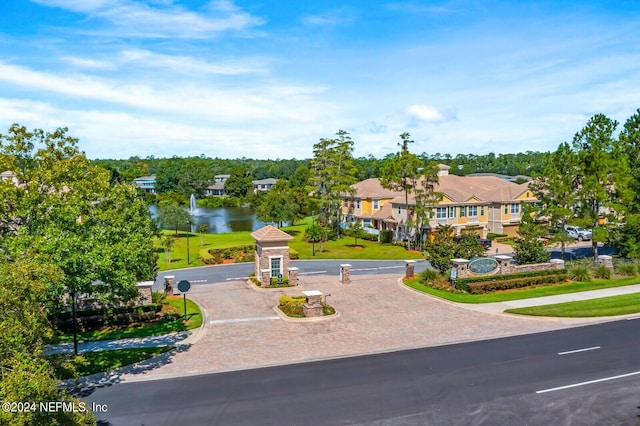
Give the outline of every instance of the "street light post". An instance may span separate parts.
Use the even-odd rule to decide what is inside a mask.
[[[315,256],[315,240],[316,236],[315,231],[315,213],[313,213],[312,216],[312,256]]]
[[[189,266],[190,262],[190,258],[189,241],[189,237],[190,235],[188,230],[187,233],[186,238],[187,244],[187,263]]]

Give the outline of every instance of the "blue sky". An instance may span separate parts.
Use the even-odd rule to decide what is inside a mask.
[[[640,9],[636,2],[626,1],[366,1],[46,0],[5,0],[0,3],[0,133],[16,122],[31,128],[53,129],[67,126],[90,158],[156,157],[198,155],[228,158],[311,158],[313,144],[341,129],[349,131],[355,142],[355,154],[380,157],[396,150],[400,132],[411,132],[414,153],[480,154],[554,150],[561,142],[569,141],[594,113],[603,113],[622,123],[640,107]]]

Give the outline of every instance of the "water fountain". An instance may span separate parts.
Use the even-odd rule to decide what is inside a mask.
[[[190,208],[189,212],[193,215],[197,208],[196,197],[195,199],[195,194],[191,194],[190,199]]]

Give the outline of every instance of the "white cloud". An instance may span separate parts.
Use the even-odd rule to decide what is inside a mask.
[[[122,51],[118,59],[120,62],[133,63],[138,63],[145,66],[161,69],[165,69],[184,74],[199,73],[229,75],[233,75],[253,73],[268,73],[268,67],[264,60],[254,58],[230,60],[229,61],[211,62],[202,61],[190,56],[171,55],[159,54],[147,50],[139,49],[129,49]]]
[[[219,32],[233,30],[242,30],[265,23],[262,19],[245,12],[229,1],[210,2],[203,10],[203,14],[186,10],[182,7],[165,2],[150,5],[142,1],[126,0],[31,0],[37,3],[47,6],[60,8],[78,13],[86,14],[89,18],[110,24],[112,28],[92,29],[91,32],[106,32],[117,37],[170,38],[200,38],[207,37]]]
[[[415,104],[406,108],[406,113],[414,125],[418,123],[438,123],[455,119],[456,115],[454,111],[450,109],[441,109],[428,105]]]

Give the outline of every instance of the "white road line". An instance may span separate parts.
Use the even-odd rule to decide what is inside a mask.
[[[191,280],[190,283],[205,283],[209,281],[205,279],[203,280]]]
[[[327,271],[313,271],[311,272],[301,272],[297,275],[307,275],[316,274],[327,273]]]
[[[226,281],[237,280],[246,280],[250,278],[248,277],[234,277],[232,278],[226,278]]]
[[[576,353],[594,350],[602,348],[599,346],[594,346],[596,347],[591,347],[587,348],[574,350],[562,352],[559,352],[558,355],[563,355]]]
[[[272,320],[276,320],[281,319],[277,316],[271,316],[269,317],[265,317],[243,318],[232,319],[218,320],[212,320],[211,319],[210,324],[222,324],[231,323],[244,322],[257,321]]]
[[[591,384],[618,379],[640,374],[640,370],[635,372],[629,373],[621,375],[603,378],[574,384],[553,388],[542,390],[536,391],[537,394],[545,393],[560,390]]]

